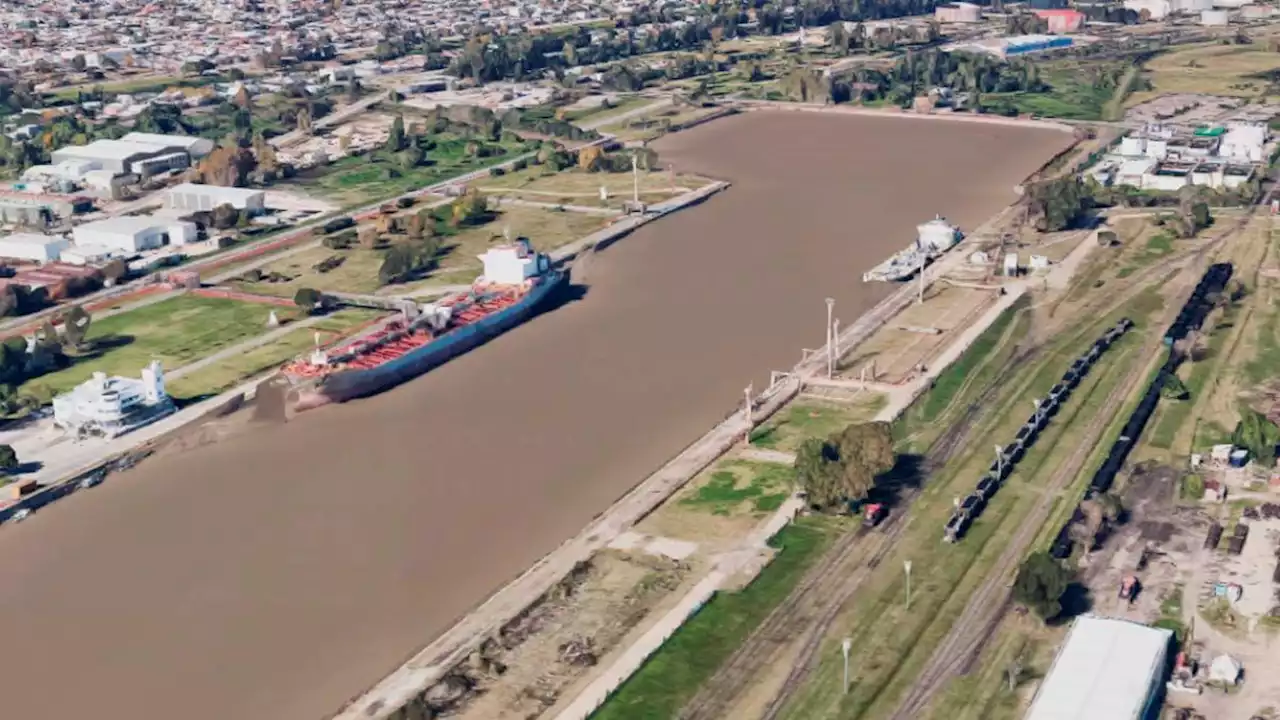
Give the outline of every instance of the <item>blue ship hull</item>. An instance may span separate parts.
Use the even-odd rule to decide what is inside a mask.
[[[341,402],[382,392],[425,373],[523,323],[541,311],[547,303],[567,282],[568,274],[554,269],[543,275],[537,285],[515,304],[471,324],[449,331],[437,339],[400,357],[373,368],[341,371],[326,376],[315,384],[297,388],[292,408],[297,412],[335,402]]]

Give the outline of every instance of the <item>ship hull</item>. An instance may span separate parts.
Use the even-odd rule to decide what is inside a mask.
[[[554,270],[513,305],[468,325],[448,332],[438,339],[400,357],[373,368],[342,371],[326,376],[322,380],[306,382],[294,388],[291,410],[300,411],[380,393],[425,373],[481,345],[528,320],[540,312],[567,282],[568,274]]]

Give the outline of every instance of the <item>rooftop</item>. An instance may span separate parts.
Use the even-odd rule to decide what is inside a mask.
[[[1065,645],[1056,658],[1027,715],[1025,720],[1125,720],[1143,718],[1155,678],[1164,672],[1164,661],[1172,635],[1171,631],[1118,619],[1085,616],[1077,619],[1068,634]]]
[[[198,193],[229,202],[235,200],[243,200],[261,195],[265,192],[259,189],[240,188],[190,183],[182,183],[169,189],[168,193]]]

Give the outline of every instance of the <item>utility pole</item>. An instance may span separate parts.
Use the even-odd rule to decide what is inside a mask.
[[[639,205],[639,191],[638,164],[637,155],[633,152],[631,157],[631,161],[633,172],[633,202],[637,208]]]
[[[846,695],[849,690],[849,661],[852,644],[851,638],[843,638],[841,645],[844,669],[843,674],[843,691]]]
[[[905,583],[906,590],[905,607],[908,612],[910,609],[910,604],[911,594],[910,592],[911,586],[910,582],[912,562],[909,560],[905,560],[903,564],[906,578]]]
[[[746,428],[744,434],[744,445],[750,446],[752,426],[752,385],[749,384],[744,391],[744,417]]]
[[[995,445],[997,472],[998,477],[1003,477],[1003,466],[1002,447],[999,445]]]
[[[831,379],[833,375],[834,365],[834,361],[833,354],[834,350],[832,333],[834,298],[826,298],[827,314],[826,332],[827,344],[826,342],[827,354],[827,378]]]
[[[923,304],[923,296],[925,288],[925,263],[924,256],[922,253],[919,272],[919,283],[917,304]]]
[[[835,364],[838,364],[841,357],[840,346],[840,337],[839,333],[840,323],[839,318],[835,318],[833,324],[832,339],[834,346],[834,356]]]

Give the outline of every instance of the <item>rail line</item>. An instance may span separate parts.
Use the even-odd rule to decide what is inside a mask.
[[[1040,500],[1025,518],[987,578],[971,597],[960,617],[953,622],[951,631],[934,651],[916,683],[891,716],[891,720],[908,720],[919,717],[938,692],[970,663],[1003,616],[1011,595],[1008,577],[1022,559],[1047,520],[1058,493],[1079,475],[1101,436],[1127,399],[1147,377],[1146,364],[1140,362],[1130,369],[1122,392],[1109,394],[1104,405],[1085,428],[1085,434],[1065,463],[1057,469],[1041,492]],[[1140,357],[1151,357],[1158,353],[1163,341],[1162,335],[1152,334],[1142,348]],[[1195,260],[1200,261],[1240,228],[1234,230],[1194,254]],[[1180,281],[1181,291],[1187,292],[1189,284],[1185,278]],[[1164,314],[1172,317],[1177,308],[1176,304]]]
[[[772,699],[763,717],[772,720],[778,717],[796,692],[816,669],[821,642],[838,615],[841,607],[863,582],[862,575],[876,568],[892,544],[874,551],[858,577],[850,577],[847,585],[838,589],[843,592],[809,632],[805,643],[783,685]],[[976,430],[978,419],[1001,388],[998,384],[991,384],[976,398],[968,403],[958,417],[948,424],[948,429],[932,443],[924,476],[929,476],[953,457]],[[1044,353],[1046,345],[1042,341],[1017,342],[1010,357],[1001,367],[1021,366],[1034,361]],[[1141,292],[1140,285],[1130,284],[1126,291],[1097,304],[1097,315],[1109,315]],[[1145,270],[1142,273],[1167,271],[1168,265],[1185,260],[1183,255]],[[737,681],[740,686],[736,692],[741,693],[753,675],[747,674]],[[1085,328],[1074,333],[1072,340],[1082,338],[1091,329]],[[732,698],[722,702],[719,709],[723,712],[730,709]],[[759,657],[757,670],[769,661],[769,657]],[[718,674],[709,684],[729,681]],[[907,505],[914,496],[904,496],[903,505]]]

